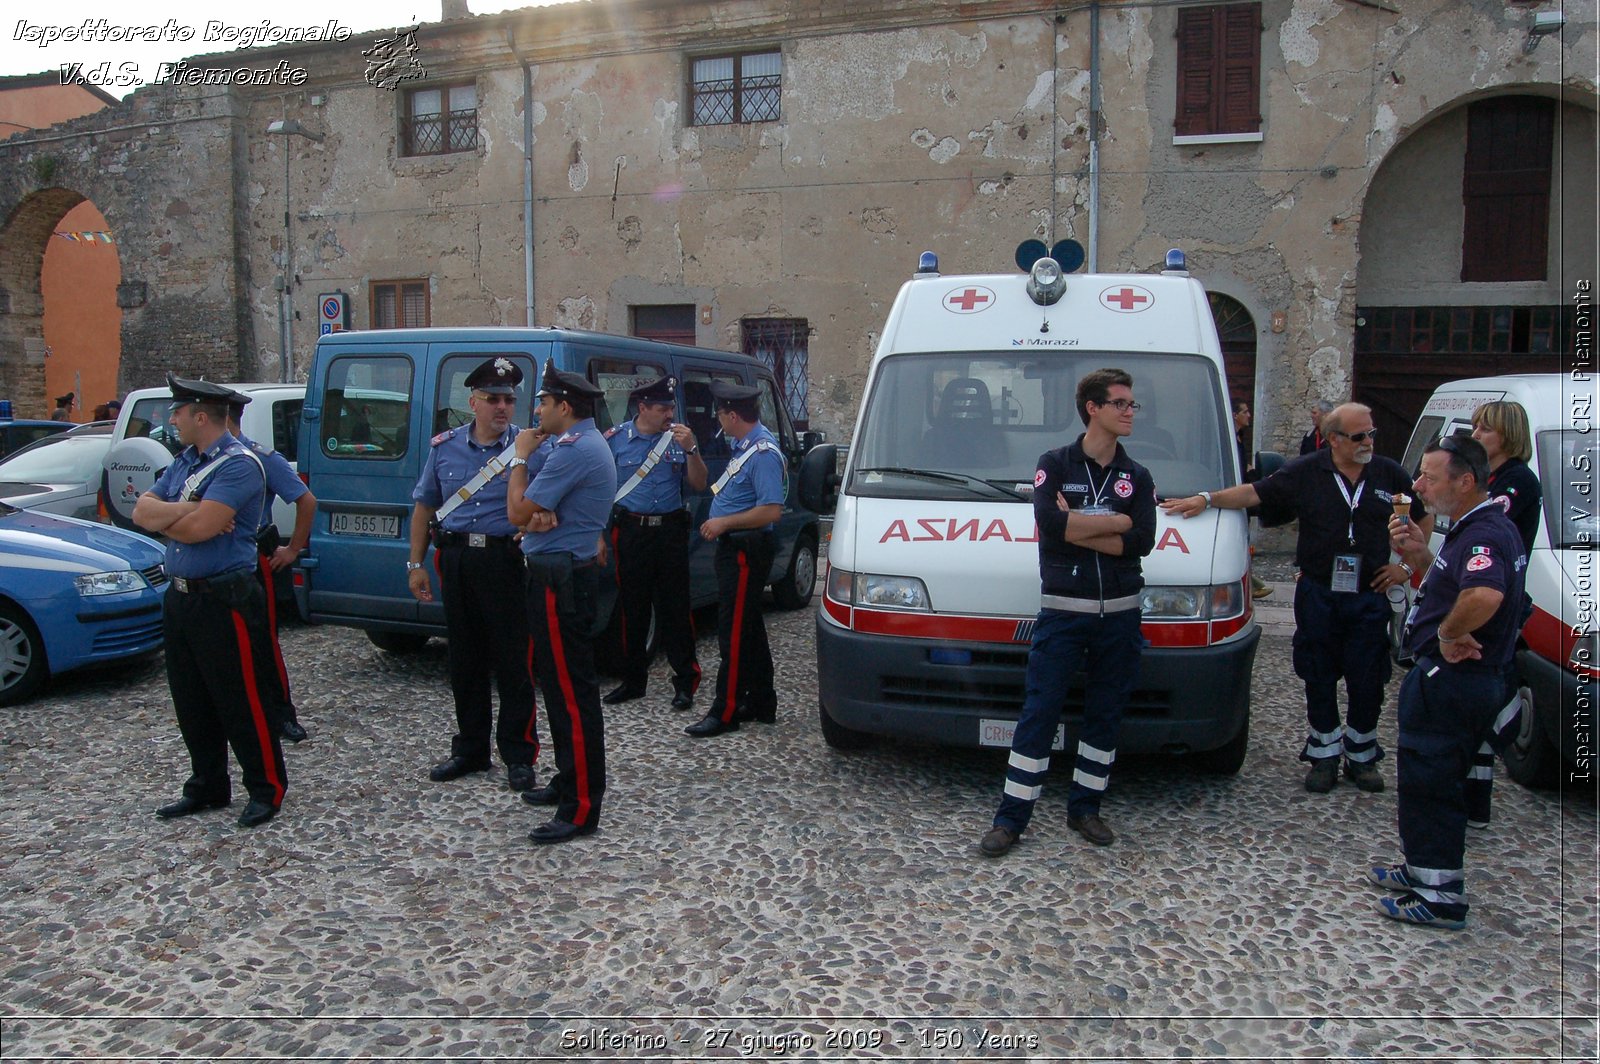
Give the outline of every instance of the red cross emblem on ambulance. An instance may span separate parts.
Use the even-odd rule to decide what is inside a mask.
[[[979,313],[993,305],[995,300],[993,291],[983,286],[969,286],[949,291],[943,299],[943,306],[949,311],[960,314]]]
[[[1099,298],[1102,306],[1120,313],[1138,313],[1153,305],[1153,295],[1148,290],[1138,286],[1122,285],[1109,288],[1102,291]]]

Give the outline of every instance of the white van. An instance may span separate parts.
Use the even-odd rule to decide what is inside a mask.
[[[904,736],[963,746],[1009,747],[1023,700],[1030,632],[1041,605],[1036,526],[1030,497],[1038,457],[1083,433],[1074,398],[1079,378],[1107,365],[1129,371],[1141,409],[1124,449],[1152,473],[1159,497],[1180,497],[1241,482],[1220,347],[1205,291],[1175,250],[1161,274],[1063,275],[1055,259],[1039,259],[1027,274],[941,276],[931,252],[900,291],[884,326],[843,473],[834,475],[835,447],[817,447],[801,472],[802,500],[816,510],[835,508],[825,592],[817,623],[820,718],[824,739],[836,748],[856,747],[872,735]],[[1192,754],[1202,768],[1236,773],[1247,750],[1252,663],[1259,639],[1248,586],[1249,555],[1245,512],[1213,509],[1185,522],[1158,514],[1155,550],[1144,560],[1143,631],[1149,642],[1123,723],[1121,750]],[[1056,749],[1074,741],[1083,706],[1080,688],[1070,694]]]
[[[1534,608],[1517,644],[1516,660],[1521,681],[1532,699],[1515,743],[1503,753],[1508,773],[1519,782],[1533,787],[1555,785],[1565,763],[1568,783],[1594,780],[1595,704],[1600,669],[1596,651],[1596,544],[1600,542],[1594,487],[1600,448],[1594,425],[1595,386],[1592,379],[1577,381],[1564,373],[1465,379],[1441,385],[1428,400],[1406,448],[1402,464],[1415,472],[1425,448],[1445,434],[1471,430],[1474,411],[1486,401],[1516,401],[1527,411],[1535,453],[1529,465],[1541,482],[1542,513],[1526,571],[1526,587]],[[1435,527],[1435,551],[1446,529]]]

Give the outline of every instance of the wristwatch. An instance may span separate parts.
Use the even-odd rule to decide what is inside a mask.
[[[527,465],[527,459],[522,457],[515,457],[507,463],[507,468],[509,469]]]
[[[693,455],[698,455],[700,451],[700,446],[697,442],[693,447],[688,450],[686,454]]]
[[[1203,500],[1208,508],[1212,505],[1212,499],[1210,491],[1200,491],[1198,494]]]
[[[407,560],[405,564],[407,572],[423,569],[423,564],[421,563]]]

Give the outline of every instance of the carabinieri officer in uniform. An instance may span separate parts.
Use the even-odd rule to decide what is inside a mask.
[[[554,817],[531,831],[529,839],[538,844],[560,843],[596,831],[606,784],[603,720],[592,646],[598,579],[597,559],[618,482],[610,449],[593,422],[596,401],[604,392],[580,376],[555,369],[553,360],[547,362],[539,396],[540,430],[525,430],[516,437],[516,457],[510,461],[507,517],[525,532],[521,545],[527,570],[526,611],[534,649],[534,667],[545,699],[558,773],[548,786],[522,795],[529,804],[556,806]],[[539,466],[529,483],[529,458],[539,449]]]
[[[501,456],[510,449],[520,430],[510,422],[523,371],[507,358],[490,358],[475,368],[465,380],[474,421],[436,436],[414,491],[407,578],[410,591],[419,602],[432,602],[433,595],[424,561],[431,536],[436,545],[434,563],[444,599],[450,674],[458,727],[449,758],[431,769],[430,779],[443,782],[490,769],[491,674],[500,690],[500,717],[495,737],[511,791],[526,791],[536,786],[534,767],[538,754],[533,683],[528,671],[529,641],[522,591],[522,558],[514,538],[519,530],[506,517],[507,482]]]
[[[173,397],[171,421],[185,448],[136,504],[132,518],[143,528],[167,537],[165,569],[171,581],[163,606],[166,669],[179,727],[190,757],[191,775],[179,799],[156,810],[166,820],[227,806],[232,798],[226,751],[232,746],[250,799],[237,823],[252,828],[275,817],[287,789],[283,753],[256,678],[251,649],[264,638],[265,608],[263,592],[256,578],[256,533],[266,498],[264,473],[257,457],[225,430],[231,389],[205,381],[180,379],[169,373],[166,378]]]
[[[777,700],[771,655],[760,607],[760,591],[769,576],[775,553],[773,530],[780,517],[787,490],[787,465],[775,437],[759,420],[758,388],[717,382],[710,385],[721,430],[732,443],[732,456],[726,469],[712,489],[714,495],[709,518],[699,530],[703,539],[716,542],[715,567],[719,600],[718,633],[721,656],[713,704],[704,718],[684,731],[694,737],[712,737],[738,728],[742,719],[773,723],[776,719]]]
[[[658,637],[674,673],[672,709],[690,709],[702,675],[695,653],[687,553],[690,516],[684,507],[683,482],[696,491],[704,490],[708,473],[692,431],[687,425],[672,423],[676,407],[676,379],[665,375],[629,393],[637,408],[634,419],[605,433],[616,463],[618,482],[612,517],[612,543],[616,561],[622,622],[623,683],[603,697],[604,704],[616,704],[643,697],[647,685],[649,624],[653,606]]]

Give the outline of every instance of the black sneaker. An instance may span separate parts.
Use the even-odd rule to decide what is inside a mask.
[[[1339,764],[1337,757],[1315,760],[1305,779],[1304,785],[1306,790],[1313,793],[1327,793],[1332,791],[1337,784]]]

